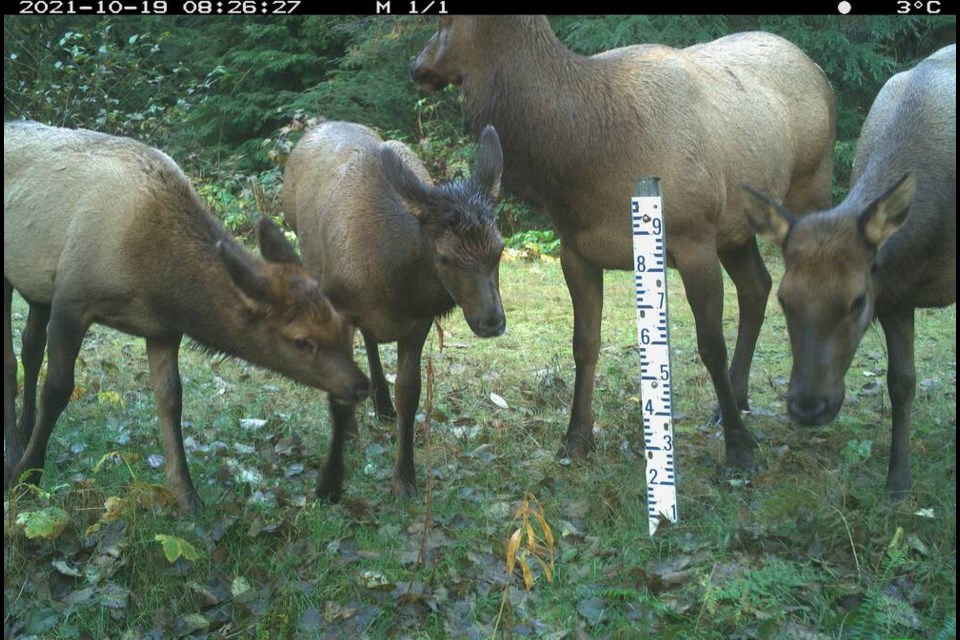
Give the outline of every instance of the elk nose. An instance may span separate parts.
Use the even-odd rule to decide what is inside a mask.
[[[807,426],[818,426],[827,423],[830,417],[828,409],[828,402],[823,396],[798,394],[788,397],[788,411],[792,420],[799,424]]]
[[[369,396],[371,391],[371,384],[369,380],[366,376],[361,375],[360,379],[358,380],[354,390],[354,395],[357,400],[361,400]]]
[[[478,337],[487,338],[500,336],[504,333],[506,325],[505,317],[502,312],[498,312],[480,319],[475,328],[475,332]]]

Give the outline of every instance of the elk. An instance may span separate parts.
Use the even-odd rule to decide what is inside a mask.
[[[879,92],[864,123],[855,157],[848,196],[836,207],[800,218],[769,196],[745,184],[743,204],[746,216],[759,235],[781,246],[786,268],[777,294],[787,322],[793,360],[786,405],[790,418],[800,425],[820,426],[835,420],[845,396],[844,378],[862,337],[872,320],[878,319],[886,339],[888,355],[887,383],[892,412],[892,436],[886,490],[896,501],[908,495],[912,485],[909,457],[910,415],[915,394],[914,317],[916,308],[948,306],[956,302],[956,48],[953,44],[934,53],[913,68],[892,77]]]
[[[754,441],[739,412],[748,408],[748,376],[772,281],[757,249],[755,234],[741,214],[738,184],[748,179],[801,211],[829,205],[833,146],[836,124],[834,95],[822,70],[793,44],[775,35],[757,32],[737,34],[682,49],[656,45],[634,45],[586,57],[568,50],[554,35],[545,17],[446,16],[411,67],[412,78],[425,90],[459,85],[468,129],[475,131],[489,123],[497,128],[504,149],[504,188],[547,212],[561,239],[561,264],[574,309],[573,349],[576,371],[570,422],[558,453],[578,460],[594,449],[592,398],[600,342],[603,270],[633,268],[629,200],[638,176],[660,176],[664,195],[667,263],[679,270],[695,319],[699,354],[711,377],[719,403],[727,469],[750,471],[754,466]],[[723,287],[721,264],[736,285],[740,315],[737,342],[729,370],[722,325]]]
[[[398,449],[391,489],[402,498],[416,495],[413,449],[414,420],[421,389],[420,362],[425,340],[435,319],[460,306],[472,331],[479,337],[496,337],[505,331],[505,319],[499,292],[499,261],[503,246],[493,207],[500,185],[502,154],[496,131],[488,126],[480,136],[472,178],[433,185],[427,170],[412,151],[400,142],[383,140],[370,128],[354,123],[325,121],[307,132],[290,155],[284,173],[283,204],[286,220],[296,230],[305,264],[332,301],[363,334],[369,366],[377,415],[397,418]],[[337,502],[343,493],[343,442],[357,431],[353,407],[332,401],[333,433],[328,458],[317,486],[317,496]],[[392,406],[379,355],[378,343],[397,342],[396,408]]]
[[[130,139],[21,121],[4,124],[4,206],[5,348],[4,389],[5,486],[42,469],[49,437],[74,388],[75,363],[88,327],[96,322],[145,339],[152,385],[163,437],[167,484],[185,513],[202,505],[189,473],[181,433],[182,391],[177,355],[184,334],[208,349],[242,358],[352,403],[369,394],[369,382],[352,359],[353,330],[300,264],[296,253],[276,226],[264,219],[258,224],[262,259],[242,249],[203,204],[178,166],[166,154]],[[14,288],[30,304],[21,350],[24,369],[23,398],[19,427],[16,422],[17,363],[12,341],[11,308]],[[47,374],[35,415],[37,381],[46,346]]]

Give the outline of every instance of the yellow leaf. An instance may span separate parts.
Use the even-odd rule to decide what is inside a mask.
[[[528,563],[524,557],[519,557],[518,562],[522,570],[525,589],[529,591],[532,588],[533,580],[532,574]]]
[[[166,507],[172,504],[176,501],[176,497],[166,486],[158,484],[146,483],[135,481],[132,486],[130,491],[130,495],[135,498],[138,507],[156,511]]]
[[[534,530],[532,525],[528,519],[525,524],[527,535],[528,546],[532,548],[536,543],[536,538]]]
[[[129,501],[125,498],[114,496],[107,498],[104,504],[105,513],[101,517],[102,521],[107,522],[121,518],[127,511],[129,507]]]
[[[116,407],[122,408],[126,405],[119,393],[114,391],[101,391],[97,393],[97,398],[100,405],[105,404]]]
[[[101,467],[109,460],[113,457],[119,455],[120,451],[113,450],[105,453],[98,461],[94,466],[93,471],[94,473],[98,473]]]
[[[517,552],[521,541],[522,529],[518,528],[511,536],[509,540],[506,555],[506,570],[508,576],[512,574],[516,559]]]
[[[893,537],[888,544],[887,549],[888,556],[896,553],[902,545],[905,535],[904,529],[899,526],[896,529]]]
[[[535,516],[544,534],[544,540],[547,546],[552,552],[555,547],[552,531],[544,516],[538,512]]]
[[[534,557],[540,565],[544,572],[545,577],[548,582],[552,582],[553,575],[553,571],[550,566],[545,563],[543,559],[535,555]],[[552,557],[551,562],[552,564]]]

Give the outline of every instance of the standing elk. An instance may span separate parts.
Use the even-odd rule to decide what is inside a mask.
[[[880,91],[864,123],[852,171],[850,192],[841,204],[829,210],[798,218],[769,196],[744,185],[744,212],[758,234],[782,247],[786,269],[777,294],[787,321],[793,358],[786,408],[792,420],[802,425],[824,425],[836,418],[845,397],[844,377],[865,331],[873,319],[878,319],[885,335],[889,360],[887,380],[892,409],[892,437],[886,489],[895,500],[907,496],[912,484],[909,456],[910,417],[916,386],[914,359],[914,309],[947,306],[956,302],[956,48],[953,44],[938,51],[912,69],[893,76]]]
[[[492,208],[499,191],[503,158],[496,131],[490,126],[481,133],[472,178],[434,185],[422,163],[408,147],[396,141],[384,141],[366,126],[343,122],[324,122],[307,132],[290,155],[284,174],[283,206],[286,219],[298,236],[306,267],[314,274],[331,300],[361,331],[365,341],[377,414],[397,418],[398,450],[392,490],[405,498],[416,494],[413,448],[414,421],[421,390],[420,362],[424,343],[435,318],[460,306],[472,331],[479,337],[500,336],[506,327],[499,291],[499,261],[504,246]],[[337,502],[343,493],[343,441],[357,430],[353,407],[331,402],[334,428],[328,459],[318,484],[317,495]],[[392,406],[378,351],[378,344],[397,341],[396,410]]]
[[[352,359],[352,330],[300,264],[295,251],[273,224],[263,219],[258,226],[262,259],[242,249],[205,207],[178,166],[166,154],[130,139],[21,121],[4,124],[4,203],[5,351],[4,390],[5,486],[43,468],[49,437],[74,388],[74,368],[86,331],[96,322],[145,339],[152,384],[163,436],[167,484],[184,512],[202,505],[188,470],[181,432],[182,390],[177,357],[183,334],[210,350],[237,356],[352,403],[369,394],[369,383]],[[17,363],[12,344],[11,309],[14,288],[30,304],[21,353],[24,367],[23,400],[19,428],[16,423]],[[36,391],[45,345],[48,357],[47,374],[35,416]]]
[[[740,33],[683,49],[654,45],[629,46],[586,57],[571,52],[556,38],[545,17],[447,16],[413,64],[410,74],[421,87],[437,89],[451,83],[460,87],[468,128],[473,132],[490,123],[498,129],[504,153],[503,187],[548,213],[560,236],[562,270],[573,301],[576,378],[569,426],[559,453],[583,459],[594,446],[592,400],[600,340],[603,270],[633,268],[629,199],[638,176],[660,176],[664,197],[668,265],[678,268],[695,318],[699,354],[711,377],[718,399],[729,469],[753,469],[755,443],[739,412],[748,408],[748,376],[772,281],[757,249],[755,234],[741,213],[739,182],[751,181],[801,211],[829,206],[833,146],[836,124],[834,95],[822,70],[793,44],[768,33]],[[729,371],[722,321],[723,291],[721,264],[736,285],[740,314],[738,337]]]

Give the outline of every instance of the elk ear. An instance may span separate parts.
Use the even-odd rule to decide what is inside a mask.
[[[496,199],[500,192],[503,163],[503,153],[497,132],[492,125],[487,125],[483,130],[478,140],[477,155],[471,179],[474,185],[492,200]]]
[[[257,232],[259,244],[262,256],[268,261],[274,263],[287,263],[300,265],[301,261],[295,249],[276,225],[265,217],[261,217],[258,223]]]
[[[271,292],[270,281],[251,261],[235,243],[219,240],[216,245],[218,253],[233,282],[244,295],[255,303],[267,303],[270,299]]]
[[[741,183],[742,209],[749,223],[756,233],[767,240],[783,247],[791,226],[796,222],[796,218],[791,212],[762,192],[745,183]]]
[[[910,173],[899,180],[895,185],[869,205],[860,216],[858,220],[860,230],[864,237],[871,246],[878,248],[906,221],[915,194],[916,184],[914,174]]]
[[[431,187],[423,182],[404,162],[398,153],[388,144],[383,144],[380,151],[381,162],[384,175],[389,185],[400,198],[410,213],[419,219],[425,214],[431,193]]]

